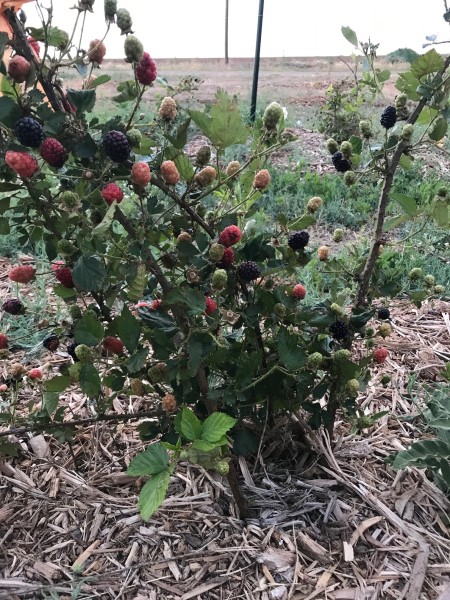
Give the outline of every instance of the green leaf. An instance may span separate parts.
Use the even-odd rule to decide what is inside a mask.
[[[348,42],[354,46],[354,47],[358,47],[358,39],[356,34],[354,30],[347,26],[342,26],[341,29],[342,34]]]
[[[96,368],[91,364],[83,364],[80,370],[79,379],[80,387],[82,392],[91,398],[98,398],[101,393],[101,382],[99,374]]]
[[[59,399],[59,392],[44,392],[43,397],[43,407],[47,412],[50,417],[56,410],[58,405]]]
[[[417,101],[420,99],[420,95],[416,91],[419,84],[419,80],[409,71],[405,73],[401,73],[398,78],[396,84],[396,88],[400,91],[405,93],[410,100]]]
[[[89,314],[85,313],[78,323],[76,325],[74,334],[74,338],[77,344],[84,344],[90,346],[94,346],[100,343],[104,337],[104,327],[99,321]]]
[[[20,449],[20,446],[17,444],[3,440],[0,439],[0,455],[13,457],[17,457]]]
[[[167,450],[159,443],[150,446],[143,452],[137,455],[131,462],[127,470],[127,474],[134,476],[155,475],[165,470],[169,467],[169,456]]]
[[[392,465],[394,469],[402,469],[411,466],[419,468],[424,468],[428,466],[438,466],[438,461],[442,458],[450,459],[450,446],[443,441],[434,439],[421,441],[414,443],[408,450],[402,451],[396,454]]]
[[[117,331],[118,335],[123,342],[127,349],[131,353],[135,351],[138,345],[140,334],[140,326],[139,322],[131,313],[128,306],[124,305],[120,316],[114,322],[117,327]]]
[[[244,124],[242,117],[238,109],[237,99],[230,97],[224,90],[218,90],[216,94],[216,101],[211,110],[211,116],[208,116],[198,111],[187,111],[192,119],[209,138],[214,146],[222,150],[232,145],[244,143],[249,136],[249,130]]]
[[[192,447],[203,452],[210,452],[216,448],[217,444],[209,442],[206,441],[201,439],[198,439],[193,442]]]
[[[405,170],[409,170],[411,168],[413,160],[408,156],[404,154],[403,153],[401,157],[399,163],[401,167]]]
[[[412,198],[406,195],[398,193],[391,194],[391,198],[399,204],[403,209],[406,214],[411,217],[415,217],[417,214],[417,208],[416,201]]]
[[[95,256],[88,256],[90,257],[81,256],[75,264],[72,274],[73,280],[77,289],[87,292],[94,291],[98,291],[102,289],[103,283],[107,275],[105,267],[99,258]]]
[[[117,87],[117,91],[121,93],[117,96],[113,97],[113,101],[120,103],[126,102],[134,100],[138,97],[138,90],[136,84],[134,80],[127,80],[129,81],[121,82]]]
[[[94,139],[87,133],[83,138],[74,142],[73,145],[73,151],[75,155],[79,158],[91,158],[95,156],[97,152],[98,148],[96,143]]]
[[[279,332],[277,339],[279,357],[281,361],[289,370],[294,371],[298,369],[304,365],[306,361],[306,353],[301,345],[301,341],[297,335],[289,333],[287,329],[283,328]]]
[[[0,235],[8,235],[10,232],[10,222],[9,218],[4,217],[0,217]]]
[[[434,73],[441,70],[444,66],[444,60],[442,56],[433,48],[413,62],[411,66],[411,72],[414,77],[419,80],[426,75]]]
[[[127,361],[127,369],[130,374],[134,373],[142,369],[145,364],[149,352],[148,348],[141,348],[134,353]]]
[[[193,441],[197,439],[200,439],[202,430],[202,423],[196,416],[191,409],[185,407],[182,411],[181,416],[179,423],[179,428],[178,432],[182,435],[188,440]]]
[[[53,292],[59,297],[65,299],[67,299],[76,297],[77,293],[75,289],[73,288],[67,288],[63,286],[58,284],[53,288]]]
[[[235,381],[238,386],[242,388],[250,384],[255,374],[262,363],[262,351],[259,351],[247,354],[243,352],[240,357],[238,367],[235,376]]]
[[[189,118],[180,125],[177,131],[175,136],[170,135],[168,134],[164,134],[164,137],[176,148],[180,150],[185,146],[187,142],[188,130],[191,119]]]
[[[69,387],[71,382],[70,377],[66,376],[57,376],[45,382],[45,387],[48,392],[62,392]]]
[[[178,304],[182,304],[188,307],[188,312],[193,315],[198,315],[205,312],[205,295],[195,288],[183,287],[175,290],[169,293],[166,300],[169,305]]]
[[[298,218],[288,224],[288,228],[291,230],[300,229],[305,229],[309,227],[315,223],[316,221],[315,217],[313,215],[305,214]]]
[[[70,89],[66,92],[70,102],[76,107],[78,115],[79,114],[87,112],[91,112],[95,105],[96,99],[96,93],[94,89],[84,90],[78,90]]]
[[[159,507],[165,498],[170,481],[171,470],[167,469],[154,476],[145,484],[140,493],[139,498],[139,507],[142,519],[145,521],[149,519]]]
[[[440,419],[435,419],[428,421],[428,425],[436,429],[442,429],[448,431],[450,431],[450,418],[442,418]]]
[[[15,125],[17,121],[21,116],[21,112],[19,107],[15,101],[10,98],[6,96],[0,96],[0,122],[6,127],[12,129]]]
[[[448,127],[448,123],[446,119],[440,116],[435,122],[431,130],[428,134],[431,140],[437,141],[441,140],[446,135]]]
[[[353,154],[358,155],[360,155],[362,151],[362,145],[363,147],[362,139],[359,137],[355,136],[351,136],[349,140],[352,146]]]
[[[139,307],[138,312],[141,317],[151,329],[160,330],[168,335],[174,335],[179,330],[175,322],[171,316],[159,310],[154,310],[147,307]]]
[[[410,220],[410,217],[406,215],[403,215],[399,216],[386,220],[383,226],[383,231],[390,231],[398,227],[406,222]]]
[[[92,234],[95,238],[96,236],[103,237],[110,227],[114,219],[117,203],[113,202],[109,207],[102,220],[97,226],[92,229]]]
[[[142,263],[137,266],[137,271],[135,279],[129,285],[127,289],[127,295],[129,300],[136,302],[142,299],[148,279],[145,264]]]
[[[111,80],[111,76],[104,74],[95,78],[90,84],[90,89],[95,88],[108,82]]]
[[[46,42],[51,46],[57,47],[62,50],[66,48],[69,38],[68,33],[56,27],[52,26],[48,26],[45,30],[43,27],[37,28],[30,27],[28,30],[31,36],[38,41],[42,42]]]
[[[445,200],[436,200],[433,206],[432,211],[432,217],[436,224],[440,227],[448,227],[450,223],[449,208]]]
[[[0,31],[0,62],[3,58],[3,57],[7,42],[8,42],[8,35],[6,32],[2,31],[1,33]]]
[[[235,424],[237,420],[224,413],[218,412],[213,413],[204,421],[201,434],[201,439],[211,443],[218,442]]]

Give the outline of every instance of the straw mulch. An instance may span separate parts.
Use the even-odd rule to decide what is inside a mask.
[[[172,478],[169,497],[148,524],[141,520],[135,505],[142,481],[125,475],[130,460],[142,447],[134,425],[99,423],[79,431],[70,446],[48,435],[31,434],[21,439],[21,457],[0,461],[0,599],[26,598],[160,600],[286,599],[305,600],[429,600],[450,598],[450,572],[449,501],[419,470],[393,471],[383,460],[392,452],[408,446],[413,438],[423,435],[421,420],[412,418],[419,410],[406,391],[410,373],[428,382],[440,379],[439,371],[450,358],[450,302],[425,303],[420,310],[405,302],[392,310],[394,334],[382,343],[390,349],[390,356],[359,400],[366,412],[391,411],[370,430],[359,436],[350,435],[348,423],[337,423],[337,441],[332,450],[327,438],[308,432],[314,451],[310,452],[292,422],[268,434],[268,443],[254,463],[238,462],[242,485],[252,511],[252,519],[240,520],[225,478],[182,463]],[[69,391],[64,400],[78,417],[89,415],[85,398]],[[114,402],[115,411],[145,409],[146,399],[134,398]],[[384,373],[392,374],[392,384],[384,388],[379,382]],[[59,363],[65,357],[55,355],[47,361]]]

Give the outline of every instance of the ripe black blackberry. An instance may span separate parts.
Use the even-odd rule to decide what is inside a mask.
[[[335,322],[330,325],[329,330],[333,338],[337,340],[343,340],[348,337],[349,333],[349,329],[347,325],[344,321],[340,320],[336,320]]]
[[[392,128],[395,124],[397,120],[397,112],[395,106],[387,106],[383,111],[380,119],[380,123],[384,128],[388,129]]]
[[[18,299],[8,299],[3,303],[2,308],[5,312],[10,314],[15,315],[19,314],[24,311],[24,306],[22,302]]]
[[[55,352],[58,349],[59,345],[59,339],[57,335],[53,334],[51,334],[46,338],[44,339],[43,344],[44,347],[51,352]]]
[[[78,344],[74,341],[70,343],[67,346],[66,350],[67,352],[75,362],[79,362],[79,360],[75,353],[75,348],[76,348]]]
[[[348,160],[344,158],[342,152],[338,151],[333,154],[332,159],[333,164],[335,168],[338,172],[344,173],[350,170],[351,170],[351,164]]]
[[[305,231],[298,231],[289,236],[288,241],[288,246],[294,250],[298,250],[306,247],[309,241],[309,233]]]
[[[256,263],[252,261],[247,261],[240,264],[237,270],[239,276],[241,280],[247,283],[257,279],[261,275],[261,271]]]
[[[129,158],[131,150],[130,143],[126,135],[118,131],[111,130],[106,134],[103,140],[103,147],[106,155],[113,161],[118,163],[125,162]]]
[[[377,315],[380,320],[389,320],[390,318],[390,312],[388,308],[384,307],[380,307],[377,312]]]
[[[40,123],[31,117],[23,117],[17,121],[15,128],[15,134],[19,142],[24,145],[29,147],[36,148],[40,146],[44,137],[44,130]]]

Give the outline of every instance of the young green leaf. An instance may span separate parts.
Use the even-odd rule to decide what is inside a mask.
[[[208,418],[204,421],[201,434],[201,439],[211,443],[215,443],[221,439],[235,424],[237,420],[229,415],[219,412],[215,412],[208,416]]]
[[[155,475],[165,470],[169,467],[169,456],[167,450],[159,443],[150,445],[145,451],[137,455],[131,462],[127,470],[127,474],[134,476]]]
[[[139,496],[139,507],[142,519],[146,522],[160,506],[165,498],[170,481],[171,469],[166,469],[153,476],[146,483],[142,489]]]
[[[188,440],[193,441],[201,437],[202,427],[202,423],[196,416],[191,409],[184,407],[181,414],[181,418],[179,421],[179,427],[178,432],[182,435]]]

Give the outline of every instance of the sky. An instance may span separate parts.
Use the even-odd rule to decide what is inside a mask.
[[[380,43],[378,54],[386,54],[400,47],[409,47],[422,54],[426,35],[437,34],[442,41],[450,38],[449,25],[443,21],[444,3],[440,0],[379,0],[375,1],[363,0],[265,0],[261,56],[320,56],[351,55],[352,47],[341,35],[341,26],[348,26],[355,30],[359,40]],[[225,0],[119,0],[119,7],[128,8],[133,18],[135,35],[141,39],[146,50],[155,58],[223,57],[224,53]],[[259,0],[229,0],[229,57],[249,57],[254,56]],[[93,15],[88,12],[83,40],[85,49],[91,39],[102,37],[105,31],[103,0],[95,0]],[[70,10],[77,0],[54,0],[54,24],[70,33],[76,10]],[[122,58],[124,40],[115,24],[106,39],[107,53],[106,58]],[[39,24],[36,8],[31,4],[24,6],[28,18],[27,25],[34,26]],[[443,44],[437,48],[442,52],[450,52],[449,45]],[[50,0],[42,0],[42,6],[49,6]]]

